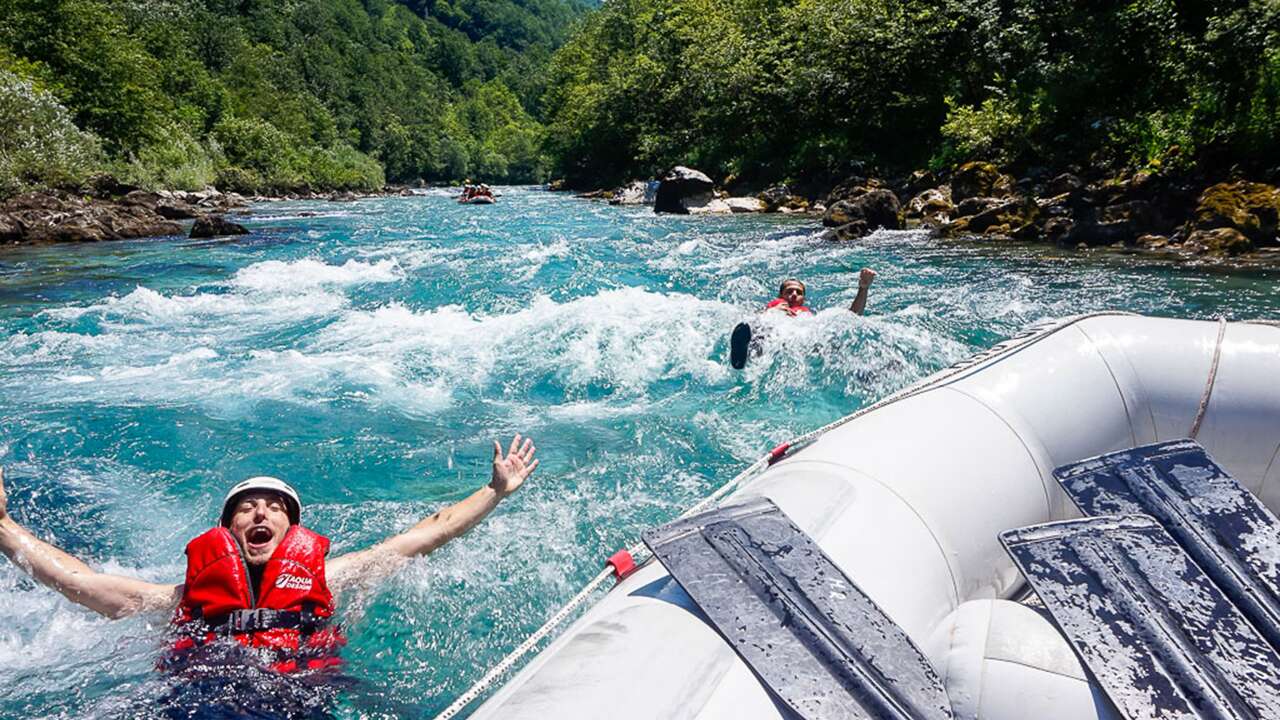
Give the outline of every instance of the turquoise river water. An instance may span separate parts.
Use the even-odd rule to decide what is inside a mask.
[[[618,208],[535,190],[511,188],[496,206],[459,206],[442,190],[408,198],[261,204],[244,220],[253,234],[210,242],[178,239],[0,250],[0,454],[15,518],[97,568],[168,582],[181,581],[185,541],[213,523],[224,490],[240,478],[263,473],[284,477],[303,493],[305,523],[333,538],[335,554],[357,549],[398,531],[487,482],[490,440],[521,431],[536,439],[543,464],[529,484],[471,534],[403,571],[378,589],[343,599],[342,621],[350,637],[342,679],[289,683],[288,700],[341,717],[429,717],[444,707],[596,573],[604,557],[701,498],[775,444],[836,418],[1045,318],[1103,309],[1206,318],[1280,317],[1276,271],[1223,271],[1110,255],[1078,255],[1039,247],[944,243],[913,232],[881,232],[855,244],[824,243],[813,220],[782,216],[660,217],[643,208]],[[156,672],[166,615],[111,621],[79,609],[0,560],[0,717],[214,717],[216,703]],[[807,279],[816,318],[765,318],[774,339],[744,373],[727,367],[727,331],[764,304],[788,274]],[[848,314],[858,266],[880,270],[865,318]],[[270,716],[289,703],[241,697],[227,715]]]

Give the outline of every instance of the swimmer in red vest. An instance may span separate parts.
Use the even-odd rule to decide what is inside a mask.
[[[0,475],[0,550],[32,577],[74,602],[109,617],[118,618],[149,611],[172,610],[175,633],[171,657],[226,638],[266,654],[270,666],[282,672],[323,668],[337,663],[336,651],[346,641],[329,621],[335,610],[333,591],[383,580],[413,557],[428,554],[473,527],[525,481],[537,467],[534,442],[516,435],[505,453],[495,441],[491,481],[465,499],[426,518],[408,530],[366,549],[328,560],[329,540],[302,526],[302,506],[297,491],[279,479],[264,476],[248,479],[231,488],[224,501],[218,524],[187,544],[187,570],[184,584],[162,584],[96,571],[75,557],[43,541],[15,521],[8,512],[2,471]]]
[[[766,310],[779,309],[792,316],[803,314],[813,314],[812,310],[804,305],[806,288],[802,281],[792,278],[786,280],[781,284],[777,298],[769,302],[766,306]],[[869,288],[878,274],[870,268],[863,268],[859,274],[859,282],[856,295],[848,310],[858,315],[862,315],[865,309]]]
[[[778,310],[790,316],[812,315],[813,311],[804,304],[806,288],[803,282],[797,279],[792,278],[782,281],[777,298],[770,301],[765,307],[765,311]],[[753,335],[752,329],[749,323],[744,322],[737,325],[731,334],[730,341],[730,364],[736,369],[742,369],[747,361]],[[859,274],[859,282],[856,295],[848,310],[857,315],[864,315],[869,289],[878,274],[870,268],[863,268]]]

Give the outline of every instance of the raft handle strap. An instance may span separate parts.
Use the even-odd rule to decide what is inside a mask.
[[[1211,363],[1204,391],[1194,420],[1188,435],[1189,439],[1196,439],[1206,413],[1215,384],[1220,361],[1224,336],[1227,324],[1226,316],[1220,316],[1218,320],[1218,331]]]

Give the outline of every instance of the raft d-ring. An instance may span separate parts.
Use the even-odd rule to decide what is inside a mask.
[[[606,565],[613,567],[613,574],[617,582],[620,582],[638,569],[632,555],[628,550],[622,549],[610,556],[606,561]]]

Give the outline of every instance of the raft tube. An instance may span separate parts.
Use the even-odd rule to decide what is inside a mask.
[[[1102,313],[1032,330],[884,400],[743,484],[725,503],[761,496],[771,499],[821,546],[828,556],[922,648],[944,683],[957,720],[1114,718],[1114,711],[1049,620],[1017,599],[1025,593],[1024,581],[996,537],[1001,531],[1078,515],[1050,473],[1057,466],[1128,447],[1189,436],[1200,417],[1196,438],[1222,466],[1276,512],[1280,503],[1280,326],[1265,323],[1194,321]],[[476,711],[472,718],[572,718],[741,720],[782,718],[785,714],[725,641],[699,617],[687,595],[657,562],[649,562],[614,588]]]

